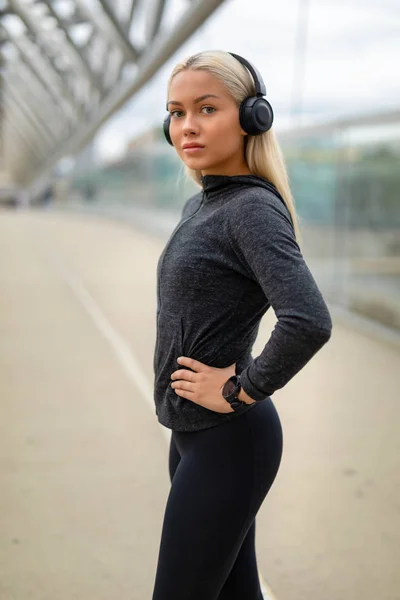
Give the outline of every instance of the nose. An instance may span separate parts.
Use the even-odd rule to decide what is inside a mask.
[[[194,116],[187,113],[185,117],[184,118],[182,128],[182,133],[185,135],[196,134],[196,136],[199,132],[199,129],[197,121]]]

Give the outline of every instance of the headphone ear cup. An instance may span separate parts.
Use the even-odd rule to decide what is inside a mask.
[[[245,99],[241,104],[239,110],[239,118],[242,129],[251,135],[259,135],[267,131],[272,127],[274,116],[272,107],[268,101],[264,98],[255,96],[252,96]]]
[[[170,118],[170,114],[168,114],[165,118],[163,124],[163,128],[165,137],[168,143],[172,146],[173,146],[173,143],[170,136],[169,130],[171,117]]]

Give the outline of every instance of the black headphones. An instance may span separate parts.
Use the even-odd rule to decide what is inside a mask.
[[[254,136],[259,135],[269,130],[272,126],[274,117],[273,110],[269,102],[262,96],[266,96],[266,90],[264,82],[258,70],[252,64],[242,57],[236,54],[228,52],[249,70],[253,78],[255,87],[256,95],[245,98],[242,102],[239,108],[239,118],[242,129],[247,133]],[[171,116],[169,112],[163,123],[164,134],[169,144],[173,145],[169,132]]]

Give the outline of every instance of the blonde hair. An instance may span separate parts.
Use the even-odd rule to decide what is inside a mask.
[[[282,152],[273,128],[257,136],[248,134],[245,138],[245,157],[248,167],[252,174],[265,178],[275,186],[283,198],[293,221],[296,238],[300,244],[300,230],[293,197],[290,188],[288,176]],[[222,82],[226,87],[238,106],[247,97],[255,94],[254,82],[248,70],[238,61],[227,52],[219,50],[201,51],[193,55],[179,63],[175,66],[168,80],[168,89],[174,77],[182,71],[191,69],[208,71]],[[192,178],[201,187],[201,171],[190,169],[185,165],[186,175]]]

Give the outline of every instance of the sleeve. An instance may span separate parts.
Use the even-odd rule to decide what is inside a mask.
[[[330,313],[319,289],[302,255],[296,239],[289,211],[281,199],[273,194],[262,194],[235,202],[227,217],[225,231],[233,250],[247,272],[261,287],[277,318],[277,322],[271,335],[260,355],[255,358],[251,364],[240,373],[242,386],[245,392],[256,401],[260,401],[284,386],[317,352],[331,337],[332,323]]]

